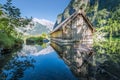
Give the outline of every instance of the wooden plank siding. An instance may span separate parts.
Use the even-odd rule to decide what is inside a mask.
[[[62,30],[58,30],[56,31],[50,35],[52,36],[50,37],[57,38],[62,38]]]
[[[77,11],[79,12],[76,12],[67,19],[64,21],[53,30],[50,35],[51,35],[51,38],[53,38],[67,40],[82,41],[92,41],[93,31],[94,33],[94,27],[93,29],[92,25],[88,19],[84,14],[82,11]]]

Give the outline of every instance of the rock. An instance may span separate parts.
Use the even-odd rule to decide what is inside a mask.
[[[44,44],[45,43],[49,42],[49,40],[47,39],[43,39]]]

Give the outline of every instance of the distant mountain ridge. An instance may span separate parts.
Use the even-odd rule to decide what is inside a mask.
[[[33,22],[37,22],[42,25],[46,26],[49,30],[52,30],[53,26],[54,23],[51,21],[44,19],[33,18],[32,22],[33,20]]]
[[[39,35],[43,33],[48,33],[52,30],[54,23],[48,20],[44,19],[33,18],[31,22],[26,26],[25,27],[17,28],[17,32],[18,31],[24,34],[25,35]]]

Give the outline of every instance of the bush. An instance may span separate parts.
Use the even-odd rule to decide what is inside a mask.
[[[21,39],[17,39],[11,36],[9,36],[5,33],[0,33],[0,47],[4,48],[9,49],[13,47],[14,47],[15,44],[21,44],[22,42],[22,40]]]
[[[41,36],[37,37],[31,37],[26,39],[27,44],[32,44],[33,43],[34,44],[38,44],[42,43],[44,38]]]
[[[12,47],[15,43],[14,42],[14,38],[13,37],[9,37],[6,33],[0,33],[0,47],[7,48],[8,48]]]

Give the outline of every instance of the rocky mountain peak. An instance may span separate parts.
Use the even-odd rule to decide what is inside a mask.
[[[55,24],[51,21],[44,19],[33,18],[32,22],[41,24],[47,27],[51,30],[53,29],[53,25]]]

